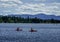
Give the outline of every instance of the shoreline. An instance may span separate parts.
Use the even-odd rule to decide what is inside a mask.
[[[60,23],[0,23],[1,24],[60,24]]]

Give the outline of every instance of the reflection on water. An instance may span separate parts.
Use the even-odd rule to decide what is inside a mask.
[[[59,27],[60,29],[60,24],[0,24],[0,42],[60,42],[60,30]],[[37,32],[29,32],[29,31],[31,27],[37,30]],[[15,31],[17,27],[19,27],[23,29],[23,31],[17,31],[19,32]]]

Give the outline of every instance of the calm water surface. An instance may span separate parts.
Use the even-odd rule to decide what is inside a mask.
[[[22,23],[5,23],[7,24],[3,23],[0,23],[0,42],[60,42],[60,24],[36,24]],[[28,31],[31,29],[31,26],[32,28],[37,30],[37,32],[32,32],[32,33]],[[20,32],[15,31],[17,27],[19,27],[23,29],[23,31],[18,31]]]

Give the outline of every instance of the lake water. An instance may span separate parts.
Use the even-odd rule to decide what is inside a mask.
[[[27,23],[0,23],[0,42],[60,42],[60,24],[33,24],[29,23],[31,24]],[[36,32],[30,32],[28,31],[32,28],[31,27],[36,30],[38,31]],[[16,28],[19,27],[23,29],[23,31],[16,31]]]

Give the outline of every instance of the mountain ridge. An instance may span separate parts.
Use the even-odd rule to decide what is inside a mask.
[[[45,14],[42,13],[34,15],[26,14],[12,14],[14,15],[10,14],[12,15],[6,15],[9,16],[13,17],[13,16],[17,17],[21,17],[25,18],[30,17],[28,18],[33,18],[37,17],[37,18],[46,20],[47,19],[51,19],[60,20],[60,16],[51,15],[47,15]]]

